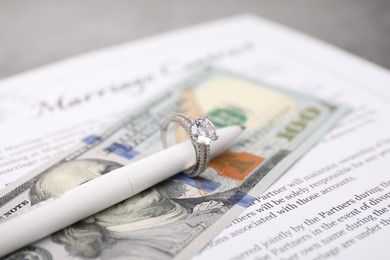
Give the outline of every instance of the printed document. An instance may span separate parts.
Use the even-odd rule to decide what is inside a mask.
[[[316,40],[257,17],[249,16],[241,16],[222,20],[85,55],[27,73],[2,80],[0,84],[0,183],[3,187],[16,181],[34,168],[72,146],[88,134],[95,132],[163,92],[171,83],[176,82],[198,67],[211,64],[266,82],[347,105],[351,112],[309,152],[291,168],[269,189],[256,199],[246,211],[227,226],[225,230],[202,250],[194,259],[224,258],[229,259],[359,259],[388,259],[390,254],[386,248],[386,240],[390,233],[390,178],[387,173],[390,166],[390,123],[387,116],[390,106],[390,75],[388,71]],[[196,254],[198,249],[194,248],[192,253]]]

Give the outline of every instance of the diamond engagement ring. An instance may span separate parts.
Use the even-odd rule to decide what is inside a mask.
[[[164,148],[168,148],[167,141],[167,133],[170,123],[176,123],[182,126],[187,133],[194,147],[196,156],[196,161],[195,165],[182,172],[192,177],[196,176],[205,171],[210,160],[210,142],[218,139],[215,128],[213,124],[207,117],[201,118],[195,120],[183,114],[179,113],[175,113],[167,117],[163,122],[161,128],[161,140]]]

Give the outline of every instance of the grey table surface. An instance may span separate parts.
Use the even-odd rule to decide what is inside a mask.
[[[0,78],[12,75],[82,53],[199,23],[243,13],[252,13],[285,25],[325,41],[387,68],[390,69],[390,0],[245,0],[159,0],[86,0],[82,1],[76,0],[0,0]]]

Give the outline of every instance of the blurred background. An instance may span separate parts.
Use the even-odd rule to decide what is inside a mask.
[[[0,0],[0,78],[12,75],[82,53],[168,31],[216,19],[243,13],[252,13],[282,24],[323,40],[382,66],[390,69],[390,0],[384,0],[214,0],[126,0],[56,0]]]

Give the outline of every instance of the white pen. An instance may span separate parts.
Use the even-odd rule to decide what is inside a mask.
[[[26,212],[11,218],[0,224],[0,256],[3,256],[49,235],[78,221],[83,219],[130,197],[194,165],[196,160],[194,148],[189,140],[188,141],[172,146],[145,158],[96,178],[66,192],[57,198],[34,207]],[[231,126],[219,129],[218,130],[219,139],[210,144],[211,156],[214,156],[225,150],[234,143],[243,130],[241,126]]]

